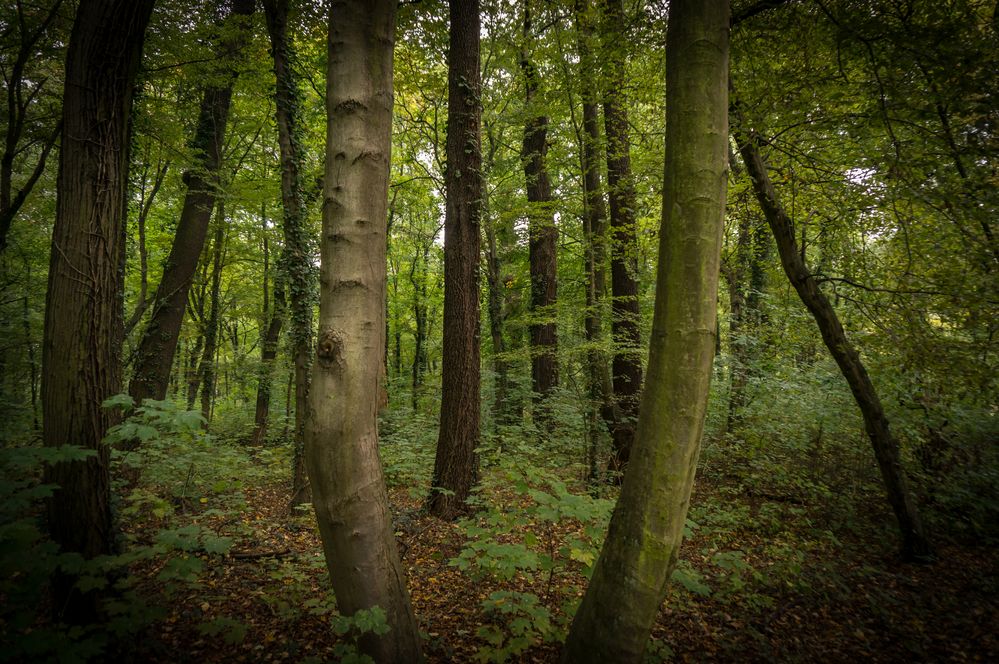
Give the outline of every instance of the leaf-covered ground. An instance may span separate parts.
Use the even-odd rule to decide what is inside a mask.
[[[655,626],[650,656],[678,661],[943,662],[999,662],[999,558],[988,548],[941,544],[937,563],[929,565],[901,564],[886,537],[858,536],[855,529],[817,522],[812,512],[783,497],[749,495],[702,483],[697,488],[681,565],[688,583],[674,583]],[[247,490],[247,509],[238,516],[200,516],[192,509],[191,520],[235,539],[228,554],[202,554],[205,568],[197,584],[162,596],[168,606],[166,619],[153,625],[141,641],[142,656],[149,661],[329,661],[337,640],[329,626],[330,592],[315,524],[309,513],[289,515],[287,489],[272,485]],[[465,662],[497,653],[482,635],[484,626],[508,637],[516,613],[484,612],[482,602],[499,590],[533,593],[558,624],[565,599],[586,585],[577,562],[565,561],[551,573],[515,574],[507,581],[472,577],[449,562],[461,553],[466,536],[457,524],[440,522],[421,513],[419,501],[406,491],[393,490],[392,498],[400,549],[415,610],[426,634],[425,653],[431,662]],[[579,528],[571,519],[557,525],[526,519],[515,530],[495,537],[556,548]],[[529,648],[510,661],[553,662],[558,660],[558,645],[539,636]],[[513,512],[523,508],[521,495],[496,489],[486,499]],[[135,569],[147,591],[157,591],[157,565]],[[131,524],[133,533],[157,526],[141,520]]]

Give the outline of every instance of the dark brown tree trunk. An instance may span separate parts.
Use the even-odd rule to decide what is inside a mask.
[[[423,377],[427,367],[427,361],[425,345],[427,320],[426,301],[426,275],[428,255],[428,251],[425,247],[420,253],[415,254],[411,266],[409,279],[413,289],[413,301],[412,305],[415,325],[414,334],[414,353],[411,371],[411,405],[414,412],[418,410],[420,393],[423,382]]]
[[[129,394],[138,402],[148,398],[160,400],[165,398],[170,372],[185,313],[189,289],[203,249],[211,216],[220,187],[219,176],[225,133],[237,71],[228,64],[218,73],[224,83],[205,88],[192,146],[197,164],[183,175],[187,189],[172,248],[153,302],[151,315],[139,346],[133,377],[129,385]],[[249,16],[254,12],[254,0],[233,0],[230,18],[238,27],[220,46],[220,62],[230,63],[248,40],[250,27]]]
[[[313,370],[306,431],[306,454],[318,524],[339,610],[345,617],[378,606],[385,613],[388,631],[382,635],[371,631],[360,636],[360,649],[379,663],[418,663],[422,660],[419,630],[406,590],[405,571],[400,561],[378,449],[377,418],[383,355],[386,229],[392,125],[393,56],[396,0],[337,0],[330,8],[326,106],[328,123],[321,251],[320,331]]]
[[[523,31],[524,42],[520,63],[524,77],[528,112],[538,113],[530,118],[525,126],[521,154],[529,206],[529,253],[531,280],[531,299],[532,321],[530,328],[532,367],[532,389],[535,394],[536,422],[544,428],[551,428],[553,423],[547,399],[558,386],[559,376],[557,350],[557,327],[555,322],[557,297],[557,278],[556,274],[558,230],[551,210],[552,192],[546,161],[548,146],[548,132],[549,118],[540,112],[538,99],[539,76],[529,54],[533,41],[529,0],[525,0]]]
[[[291,0],[265,0],[264,8],[272,49],[276,86],[276,120],[281,158],[283,219],[285,243],[282,267],[289,295],[291,348],[295,369],[295,425],[291,507],[309,502],[311,496],[304,460],[304,429],[309,390],[313,336],[313,311],[315,300],[315,284],[314,271],[310,258],[312,250],[305,222],[305,204],[301,185],[300,100],[297,81],[293,69],[295,54],[288,32],[288,16]]]
[[[198,373],[202,376],[201,395],[201,412],[206,429],[212,417],[212,411],[215,394],[217,341],[221,319],[221,278],[224,258],[225,226],[226,222],[224,202],[220,199],[217,205],[216,224],[212,247],[212,267],[208,318],[205,322],[205,342]]]
[[[733,132],[757,198],[774,236],[783,268],[795,290],[816,321],[824,341],[846,380],[862,413],[887,493],[901,532],[901,551],[904,558],[910,560],[928,560],[934,554],[926,535],[916,503],[909,489],[901,463],[898,442],[891,431],[888,420],[872,381],[858,353],[848,340],[834,308],[822,292],[799,252],[792,221],[778,199],[758,147],[758,135],[739,124],[736,110]]]
[[[263,445],[266,441],[268,427],[274,366],[277,355],[285,313],[285,296],[282,275],[278,274],[274,279],[274,287],[273,308],[269,307],[268,301],[269,245],[267,237],[266,214],[262,211],[264,262],[263,320],[268,322],[261,339],[261,364],[258,376],[258,386],[255,407],[254,429],[251,438],[251,444],[257,446]]]
[[[128,128],[135,76],[140,64],[144,33],[153,5],[153,0],[81,0],[68,46],[63,112],[65,135],[60,152],[56,212],[50,261],[42,356],[43,443],[49,447],[73,445],[93,451],[93,456],[83,461],[57,463],[46,469],[44,482],[59,486],[47,504],[49,531],[61,551],[77,553],[88,559],[113,552],[114,535],[110,505],[109,447],[100,443],[115,418],[101,403],[121,390],[123,228],[128,157]],[[55,619],[78,624],[98,618],[97,595],[75,591],[73,575],[58,573],[53,581]]]
[[[636,198],[630,160],[630,137],[624,90],[627,37],[624,25],[623,4],[621,0],[604,0],[604,53],[606,86],[603,103],[605,129],[607,137],[607,162],[611,233],[612,329],[615,351],[612,363],[613,389],[618,411],[612,431],[614,452],[609,466],[611,470],[622,471],[628,461],[635,434],[642,383],[642,373],[637,272]]]
[[[479,281],[480,213],[482,190],[480,124],[480,83],[479,60],[480,21],[478,0],[450,0],[450,41],[448,55],[448,110],[444,276],[443,346],[440,424],[434,470],[428,505],[430,513],[445,520],[455,517],[462,510],[476,478],[480,412]]]
[[[603,304],[606,297],[606,262],[607,216],[600,170],[600,141],[598,94],[594,74],[596,63],[593,54],[593,8],[588,0],[576,0],[575,7],[578,46],[580,57],[580,72],[583,88],[583,121],[580,150],[584,200],[583,226],[586,278],[586,315],[584,321],[585,338],[590,348],[587,355],[589,404],[587,416],[589,443],[587,458],[591,483],[597,480],[602,463],[598,459],[605,433],[601,418],[609,431],[615,431],[617,418],[610,369],[604,353],[600,348],[603,341]]]

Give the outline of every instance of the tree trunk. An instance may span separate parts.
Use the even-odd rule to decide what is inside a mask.
[[[587,417],[590,445],[588,452],[588,464],[591,483],[600,475],[598,459],[601,441],[605,436],[601,418],[609,431],[615,431],[617,419],[610,369],[604,353],[600,348],[603,341],[603,304],[606,297],[606,263],[607,217],[600,173],[600,139],[597,86],[593,75],[596,65],[593,55],[593,9],[588,0],[576,0],[575,9],[578,45],[580,56],[580,73],[583,89],[583,131],[580,137],[580,148],[584,201],[583,226],[586,278],[586,315],[584,321],[585,338],[590,348],[587,354],[589,403]]]
[[[792,221],[778,199],[759,150],[757,134],[737,124],[733,132],[761,208],[770,226],[784,270],[800,298],[815,319],[825,343],[845,378],[862,413],[867,433],[870,438],[887,493],[901,532],[901,553],[905,559],[925,561],[934,555],[924,530],[918,509],[909,489],[901,464],[898,442],[891,430],[876,390],[858,353],[848,340],[834,308],[822,292],[799,252]]]
[[[212,408],[215,394],[217,341],[221,319],[221,277],[223,265],[223,245],[226,237],[225,228],[226,223],[224,202],[219,199],[216,215],[216,225],[212,248],[212,268],[208,319],[205,323],[205,341],[199,371],[202,377],[201,394],[201,412],[206,429],[212,417]]]
[[[603,32],[606,88],[603,103],[605,129],[607,137],[607,162],[611,234],[612,330],[615,348],[612,364],[613,388],[617,411],[612,433],[614,451],[609,466],[611,470],[622,471],[628,462],[635,434],[642,383],[642,366],[640,354],[640,319],[637,276],[636,197],[630,162],[630,140],[626,100],[623,88],[626,76],[625,63],[626,39],[622,0],[603,0],[604,26]]]
[[[557,248],[558,232],[551,209],[552,195],[547,163],[549,117],[538,112],[538,73],[528,53],[533,41],[529,0],[525,0],[523,31],[524,42],[520,63],[525,82],[526,104],[530,112],[538,113],[529,119],[525,127],[521,154],[529,206],[529,253],[531,280],[531,299],[532,321],[530,328],[532,367],[532,389],[535,394],[536,420],[542,427],[550,429],[553,425],[547,397],[558,387],[557,327],[555,320],[557,297]]]
[[[678,555],[698,457],[712,371],[719,266],[727,174],[727,124],[728,2],[716,0],[671,0],[667,38],[666,158],[659,265],[647,385],[643,393],[635,445],[606,539],[589,586],[575,618],[563,654],[563,662],[641,662],[649,635]]]
[[[128,128],[135,76],[140,64],[143,39],[153,4],[152,0],[81,0],[68,46],[63,111],[65,134],[59,158],[56,216],[52,239],[42,354],[43,443],[47,446],[75,445],[95,452],[85,461],[59,463],[46,468],[44,483],[59,485],[46,506],[51,536],[62,552],[75,552],[87,559],[112,552],[114,537],[110,504],[109,448],[101,443],[115,415],[101,407],[103,401],[121,390],[122,307],[125,199],[128,157]],[[53,606],[56,620],[83,624],[98,617],[95,593],[79,594],[72,574],[58,573],[53,580]]]
[[[309,502],[310,490],[304,462],[304,437],[313,341],[313,317],[315,282],[311,259],[312,249],[305,223],[305,204],[301,187],[300,96],[292,65],[295,59],[293,44],[288,35],[288,16],[291,0],[265,0],[264,8],[272,49],[276,86],[275,102],[282,175],[281,184],[285,243],[282,266],[290,297],[290,332],[295,374],[295,425],[291,507]]]
[[[448,109],[444,275],[443,347],[440,424],[433,476],[427,507],[431,514],[444,519],[454,518],[463,508],[477,475],[476,449],[479,443],[480,411],[479,282],[480,208],[482,192],[480,125],[480,83],[479,60],[480,21],[478,0],[450,0],[450,39],[448,55]]]
[[[306,426],[306,456],[318,523],[339,609],[344,616],[376,606],[385,611],[390,630],[382,636],[369,632],[360,638],[360,648],[377,662],[421,662],[419,629],[411,607],[394,535],[378,447],[377,415],[384,328],[385,242],[392,124],[392,64],[396,0],[338,0],[330,10],[327,91],[328,128],[321,256],[320,327]]]
[[[415,254],[410,268],[410,282],[413,288],[413,312],[415,325],[414,336],[414,353],[411,371],[412,375],[411,388],[411,406],[414,413],[418,410],[420,393],[423,382],[423,376],[427,367],[426,351],[425,347],[427,318],[426,305],[426,276],[428,256],[428,252],[425,247],[421,253]],[[420,268],[422,257],[422,268]]]
[[[192,145],[197,165],[183,175],[187,189],[173,244],[153,303],[151,316],[140,342],[133,376],[129,386],[129,394],[138,402],[148,398],[159,400],[165,399],[170,372],[185,313],[189,289],[204,246],[211,215],[220,185],[219,176],[225,133],[237,71],[229,64],[218,73],[223,84],[209,86],[205,89]],[[232,0],[231,19],[239,26],[220,46],[220,61],[230,63],[249,39],[251,23],[247,19],[254,11],[254,0]]]
[[[254,429],[251,435],[250,445],[261,446],[266,442],[269,419],[274,367],[280,341],[280,333],[283,326],[286,309],[283,275],[279,272],[274,279],[273,307],[269,306],[268,298],[269,248],[266,209],[262,207],[261,218],[262,224],[264,259],[263,319],[266,323],[266,329],[261,338],[261,363],[258,375],[258,386],[255,407]]]

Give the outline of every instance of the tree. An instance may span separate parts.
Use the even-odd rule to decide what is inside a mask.
[[[833,306],[819,288],[818,283],[804,262],[795,238],[793,222],[779,201],[758,147],[759,136],[736,121],[733,132],[757,198],[775,239],[783,268],[789,280],[815,320],[824,341],[846,380],[863,416],[866,430],[871,442],[888,496],[901,532],[901,549],[903,557],[909,560],[926,560],[932,558],[933,552],[924,530],[918,509],[909,489],[901,464],[898,441],[894,437],[876,389],[857,351],[849,341]]]
[[[616,347],[612,362],[613,390],[618,411],[612,430],[614,452],[610,464],[611,470],[622,471],[628,461],[634,438],[642,383],[642,370],[640,354],[640,319],[637,276],[636,197],[631,168],[629,124],[624,92],[626,35],[622,0],[603,0],[604,24],[603,32],[606,87],[603,100],[604,121],[607,140],[607,167],[610,210],[611,243],[612,333]]]
[[[151,308],[152,312],[140,343],[132,379],[129,385],[129,393],[136,402],[149,398],[159,400],[165,399],[173,362],[187,305],[188,294],[205,242],[213,209],[221,186],[219,175],[233,88],[238,73],[232,62],[249,37],[249,17],[255,9],[255,0],[231,0],[230,20],[236,30],[222,39],[219,49],[221,82],[212,82],[205,87],[194,137],[191,144],[197,165],[183,175],[187,189],[173,245]]]
[[[646,387],[642,396],[635,446],[605,542],[588,588],[574,620],[563,653],[563,662],[640,662],[670,575],[677,559],[700,447],[713,358],[718,280],[727,173],[727,130],[728,3],[715,0],[672,0],[669,10],[666,83],[667,95],[665,176],[657,290]]]
[[[524,0],[523,43],[520,64],[524,79],[528,120],[524,129],[521,157],[526,184],[529,213],[529,240],[532,322],[530,326],[532,369],[532,387],[535,394],[536,420],[545,427],[551,427],[553,423],[548,410],[547,398],[558,386],[559,380],[557,346],[558,340],[553,310],[557,301],[557,277],[556,272],[558,231],[551,208],[552,198],[551,184],[547,164],[549,118],[540,110],[538,97],[539,75],[529,53],[533,40],[530,0]]]
[[[588,462],[591,482],[598,477],[598,442],[603,435],[597,416],[598,410],[604,422],[611,431],[616,431],[619,412],[614,401],[612,378],[604,353],[599,350],[603,335],[603,321],[602,310],[606,295],[607,217],[601,178],[600,160],[599,93],[594,75],[596,64],[593,52],[593,9],[588,0],[575,0],[575,13],[578,49],[580,56],[579,71],[582,88],[582,131],[579,139],[584,203],[583,210],[583,231],[585,247],[586,297],[585,338],[590,347],[588,354],[588,390],[591,403],[587,417],[590,440],[590,448]]]
[[[37,25],[29,25],[29,13],[22,1],[15,4],[16,20],[12,21],[18,32],[19,40],[10,69],[3,63],[2,74],[6,89],[6,121],[3,150],[0,154],[0,253],[6,249],[8,233],[14,219],[44,171],[47,159],[61,132],[62,122],[56,123],[55,127],[41,127],[42,137],[28,135],[26,144],[22,142],[26,129],[36,129],[32,126],[39,123],[39,118],[32,118],[31,110],[40,104],[38,98],[50,76],[35,75],[27,70],[37,55],[39,41],[53,25],[59,14],[62,0],[55,0],[43,10]],[[20,187],[14,189],[14,164],[19,155],[31,154],[31,145],[41,141],[41,148],[31,172]]]
[[[306,457],[323,547],[340,611],[344,616],[377,606],[385,611],[390,631],[382,637],[370,632],[361,638],[361,649],[379,662],[416,662],[421,660],[419,632],[407,592],[392,527],[384,478],[378,452],[377,415],[383,354],[386,230],[393,100],[392,76],[396,2],[392,0],[341,0],[330,5],[327,85],[328,130],[321,260],[320,325],[306,425]]]
[[[112,552],[114,536],[110,504],[109,449],[101,443],[114,417],[101,403],[121,390],[121,377],[123,228],[128,151],[128,129],[135,77],[140,65],[144,34],[154,0],[83,0],[78,9],[68,47],[62,121],[65,132],[60,152],[56,216],[52,244],[44,332],[42,366],[43,439],[46,446],[75,445],[94,452],[87,460],[55,464],[46,471],[45,482],[59,485],[46,509],[51,536],[63,551],[78,553],[88,559]],[[54,611],[69,623],[83,623],[96,617],[95,596],[74,591],[74,577],[59,573],[53,583]]]
[[[456,515],[469,495],[476,473],[475,451],[479,438],[480,365],[479,350],[479,277],[480,209],[483,186],[481,169],[479,40],[480,24],[478,0],[450,0],[450,43],[448,53],[448,116],[444,272],[445,287],[440,428],[428,509],[436,516],[450,518]]]
[[[295,379],[295,414],[292,507],[308,502],[309,490],[304,461],[304,429],[308,395],[313,337],[314,269],[310,258],[312,250],[305,223],[306,209],[301,183],[301,113],[297,79],[294,73],[295,52],[288,34],[288,19],[290,0],[265,0],[264,5],[276,80],[275,98],[276,120],[281,161],[281,189],[285,243],[281,263],[282,278],[290,293],[291,339]]]

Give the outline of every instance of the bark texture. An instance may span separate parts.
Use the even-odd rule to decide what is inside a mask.
[[[450,0],[450,42],[448,56],[448,117],[444,267],[444,311],[441,408],[439,436],[428,508],[431,513],[442,518],[453,518],[462,510],[476,477],[477,463],[475,452],[479,442],[480,416],[479,270],[480,210],[482,191],[480,124],[480,82],[479,59],[480,21],[478,0]]]
[[[576,615],[563,654],[563,662],[641,662],[654,619],[665,596],[665,588],[678,555],[703,429],[714,349],[718,279],[727,175],[727,120],[728,2],[715,0],[671,0],[667,37],[667,72],[666,161],[659,265],[647,384],[642,397],[636,441],[609,531],[584,599]]]
[[[392,0],[341,0],[332,4],[330,13],[327,94],[328,128],[321,261],[320,324],[306,427],[306,458],[323,546],[339,608],[345,616],[379,605],[386,613],[390,631],[382,636],[368,634],[361,638],[360,648],[378,662],[417,662],[421,660],[419,631],[410,603],[393,532],[383,472],[378,453],[377,415],[384,340],[384,292],[386,276],[386,229],[393,101],[392,92],[393,51],[396,1]]]
[[[640,319],[637,274],[636,197],[630,159],[630,138],[626,100],[623,88],[626,76],[625,63],[626,35],[622,0],[604,0],[604,51],[606,88],[603,101],[605,131],[607,138],[607,164],[611,234],[612,335],[616,349],[612,361],[613,389],[618,413],[612,428],[613,452],[610,464],[610,470],[623,471],[629,459],[636,429],[642,382],[642,366],[640,354]]]
[[[93,450],[95,455],[84,461],[58,463],[46,469],[44,481],[59,486],[47,504],[48,525],[53,538],[63,552],[77,552],[87,559],[112,552],[114,536],[110,506],[109,448],[101,443],[114,416],[100,406],[104,400],[121,390],[123,224],[128,156],[128,126],[135,78],[140,62],[144,35],[154,1],[150,0],[82,0],[68,45],[63,112],[65,132],[59,160],[56,218],[53,233],[44,328],[42,366],[43,441],[46,446],[74,445]],[[53,579],[54,609],[58,620],[81,623],[96,619],[96,597],[76,592],[72,576],[60,574]]]
[[[736,122],[733,132],[759,203],[774,236],[783,268],[795,290],[815,320],[824,342],[840,369],[862,413],[888,497],[900,528],[902,556],[909,560],[930,560],[933,556],[933,551],[925,532],[919,512],[902,469],[898,442],[891,431],[889,422],[872,381],[857,351],[849,341],[833,306],[821,291],[798,249],[793,222],[779,201],[758,146],[758,135],[742,127]]]
[[[582,85],[582,110],[583,118],[580,150],[584,200],[583,213],[583,226],[586,279],[586,315],[584,321],[585,338],[590,349],[587,354],[589,406],[587,416],[589,441],[588,462],[590,481],[595,482],[600,474],[602,461],[598,459],[605,434],[601,419],[608,431],[615,431],[618,417],[614,399],[612,377],[605,353],[600,349],[603,342],[603,313],[606,296],[607,212],[601,178],[600,158],[599,91],[595,77],[596,61],[593,53],[594,31],[594,9],[588,0],[575,0],[575,11],[578,50],[580,55],[579,71]]]
[[[285,243],[280,269],[290,295],[290,332],[295,380],[295,412],[294,453],[292,475],[292,507],[309,502],[310,494],[304,459],[304,430],[310,381],[311,357],[313,343],[314,271],[311,260],[312,248],[305,226],[306,207],[301,183],[300,102],[297,79],[294,73],[295,52],[288,34],[288,18],[291,0],[264,0],[266,21],[271,42],[276,84],[275,103],[282,176],[281,183]]]
[[[173,244],[156,293],[150,318],[138,348],[134,373],[129,385],[129,394],[138,402],[147,399],[161,400],[165,398],[174,357],[186,309],[189,291],[205,242],[211,216],[219,190],[219,172],[233,88],[237,75],[232,63],[249,37],[249,16],[254,12],[255,0],[233,0],[229,20],[239,27],[219,48],[221,84],[207,86],[202,97],[196,131],[192,143],[196,164],[183,175],[187,189]]]
[[[524,43],[520,64],[524,78],[528,113],[534,112],[525,126],[521,153],[529,207],[529,254],[531,281],[531,300],[532,322],[530,326],[530,335],[532,366],[532,387],[536,397],[535,403],[538,423],[549,428],[553,425],[546,403],[549,394],[559,386],[559,372],[557,350],[558,343],[554,309],[557,302],[557,248],[558,232],[551,209],[552,193],[547,164],[549,118],[538,110],[539,75],[528,53],[533,40],[530,6],[527,0],[524,11]]]

